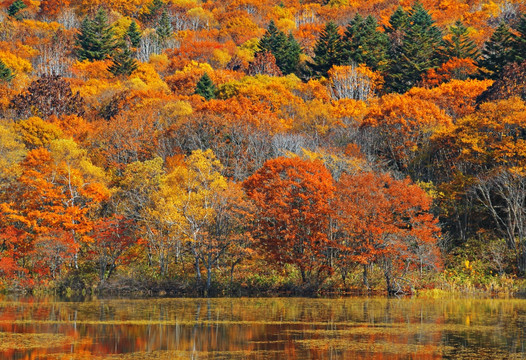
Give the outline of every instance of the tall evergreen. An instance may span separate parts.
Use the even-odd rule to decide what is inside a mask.
[[[13,17],[18,20],[21,20],[21,15],[20,17],[19,11],[25,8],[27,8],[27,5],[21,0],[16,0],[8,7],[7,12],[9,16]]]
[[[526,13],[522,15],[520,20],[516,29],[517,35],[514,35],[512,40],[513,50],[513,61],[519,63],[526,61]]]
[[[126,36],[130,43],[133,47],[138,47],[141,39],[141,34],[138,27],[137,23],[134,21],[132,21],[127,31]]]
[[[0,61],[0,81],[6,82],[10,82],[13,79],[14,75],[11,69],[5,65],[5,64],[1,59]]]
[[[76,41],[77,50],[76,53],[79,60],[87,60],[91,61],[100,60],[104,60],[112,55],[116,47],[113,30],[109,24],[106,13],[101,7],[92,21],[87,17],[84,19],[81,25],[80,32],[77,36]]]
[[[157,19],[161,10],[164,6],[165,5],[163,0],[154,0],[146,6],[146,10],[143,15],[142,19],[147,22],[151,22]]]
[[[321,33],[315,45],[314,50],[315,57],[313,59],[314,62],[309,65],[314,75],[318,77],[326,76],[331,67],[335,65],[340,65],[343,61],[343,43],[338,31],[338,26],[332,21],[327,23],[324,29]]]
[[[497,79],[505,66],[513,60],[512,35],[508,26],[502,22],[493,33],[489,40],[484,45],[481,55],[481,59],[479,62],[479,66],[481,69],[481,76],[492,79]]]
[[[421,3],[417,2],[409,13],[409,22],[402,38],[402,42],[399,51],[394,52],[393,57],[390,62],[388,71],[386,77],[386,86],[388,90],[402,93],[416,85],[426,71],[439,65],[439,59],[437,51],[442,40],[442,32],[435,26],[430,14],[426,11]]]
[[[157,26],[156,28],[156,32],[158,39],[160,43],[163,47],[166,46],[166,41],[172,36],[173,30],[171,20],[166,10],[162,12],[162,13]]]
[[[196,94],[201,96],[208,100],[212,99],[216,97],[216,87],[207,73],[203,73],[205,74],[201,77],[196,86],[195,93]]]
[[[459,20],[457,20],[454,25],[450,27],[451,40],[447,39],[443,41],[443,49],[442,54],[444,58],[443,60],[446,61],[453,57],[460,58],[470,58],[475,60],[479,57],[479,52],[476,45],[469,37],[468,30],[466,26]]]
[[[377,30],[378,25],[376,19],[371,16],[364,18],[357,14],[347,26],[343,39],[343,56],[346,63],[365,64],[373,70],[384,70],[387,60],[387,52],[388,38],[386,34]]]
[[[138,66],[136,60],[132,57],[132,53],[127,45],[124,41],[121,41],[112,58],[112,63],[108,69],[114,76],[129,76],[132,72],[136,70]]]
[[[301,52],[301,47],[299,44],[291,34],[288,36],[277,28],[273,20],[271,20],[267,29],[264,35],[258,43],[258,53],[270,52],[276,58],[276,64],[280,69],[283,74],[288,74],[296,71],[297,69]]]

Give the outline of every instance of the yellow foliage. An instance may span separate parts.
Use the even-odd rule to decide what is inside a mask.
[[[148,90],[153,91],[168,92],[170,91],[168,85],[162,80],[160,76],[156,71],[153,65],[148,63],[140,63],[137,68],[130,76],[129,81],[133,89],[140,90]]]
[[[85,60],[81,62],[77,61],[72,65],[72,72],[78,76],[78,77],[91,80],[92,79],[110,79],[114,76],[107,70],[111,63],[111,60],[95,61],[91,61]]]
[[[158,73],[165,72],[168,68],[170,61],[167,55],[165,54],[151,54],[150,57],[149,62],[154,68]]]
[[[49,146],[52,141],[62,138],[62,132],[56,125],[46,122],[38,117],[32,117],[16,123],[15,128],[20,135],[20,139],[23,141],[27,148],[32,149]]]
[[[223,68],[227,65],[231,58],[230,54],[227,51],[219,49],[215,49],[213,52],[212,61],[216,63],[218,68]]]
[[[15,73],[15,76],[19,74],[30,74],[33,70],[31,63],[27,60],[17,56],[9,52],[4,51],[0,51],[0,60],[9,68]]]
[[[132,22],[131,18],[127,17],[122,17],[116,21],[112,24],[112,26],[114,33],[117,38],[124,38],[130,25]]]

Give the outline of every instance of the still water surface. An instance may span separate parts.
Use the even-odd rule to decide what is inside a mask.
[[[68,302],[32,298],[14,301],[0,298],[0,359],[153,359],[157,360],[172,359],[526,359],[526,300],[456,299],[407,299],[363,298],[325,299],[286,298],[99,300]]]

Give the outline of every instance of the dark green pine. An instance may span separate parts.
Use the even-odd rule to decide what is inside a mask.
[[[517,35],[514,35],[512,39],[513,43],[512,42],[513,48],[513,61],[519,63],[526,61],[526,14],[523,14],[520,20],[516,29]]]
[[[476,60],[479,56],[479,52],[476,45],[469,37],[468,30],[466,26],[459,20],[457,20],[454,25],[450,27],[451,36],[451,40],[444,40],[443,52],[444,62],[452,58],[470,58]]]
[[[112,58],[112,64],[108,67],[108,71],[110,71],[115,77],[122,76],[128,76],[136,70],[138,66],[136,60],[132,57],[132,53],[124,41],[122,41],[119,45]]]
[[[338,26],[332,21],[327,23],[316,43],[314,49],[315,56],[313,59],[314,62],[309,65],[312,71],[316,77],[326,77],[329,70],[335,65],[341,65],[343,61],[343,44],[340,36],[338,32]]]
[[[501,23],[493,33],[489,40],[484,45],[481,55],[481,59],[478,64],[481,69],[481,75],[486,78],[497,79],[505,66],[513,61],[512,35],[509,28],[505,23]]]
[[[172,36],[173,30],[173,29],[170,18],[167,12],[163,11],[157,27],[156,32],[158,37],[161,42],[165,42],[166,40]]]
[[[385,29],[385,33],[390,34],[399,31],[405,31],[409,24],[409,15],[400,5],[391,16],[389,20],[389,25]]]
[[[18,20],[21,20],[21,15],[20,17],[19,11],[25,8],[27,8],[27,6],[23,1],[19,0],[15,0],[8,8],[7,11],[8,15]]]
[[[133,20],[127,31],[126,37],[127,37],[133,47],[138,47],[141,39],[141,34],[138,27],[137,23]]]
[[[76,40],[77,52],[77,57],[81,60],[88,60],[90,61],[103,60],[111,57],[116,47],[113,30],[108,24],[108,21],[106,13],[103,9],[99,9],[93,20],[86,18],[83,21],[81,25],[80,32],[77,36]]]
[[[14,75],[11,69],[5,65],[5,64],[1,59],[0,61],[0,81],[6,82],[10,82],[13,79]]]
[[[434,22],[429,14],[418,1],[410,11],[409,24],[402,39],[402,43],[399,52],[391,59],[386,77],[386,86],[388,90],[402,93],[414,86],[421,80],[421,76],[430,69],[438,66],[440,62],[439,59],[438,48],[442,41],[442,33],[434,24]]]
[[[343,39],[343,56],[346,63],[366,64],[370,68],[374,70],[383,70],[387,63],[387,58],[388,38],[386,34],[378,31],[378,25],[375,17],[369,16],[365,19],[359,15],[356,15],[347,26]]]
[[[160,11],[164,6],[165,5],[163,0],[154,0],[149,4],[147,5],[146,10],[144,13],[143,18],[144,21],[150,22],[155,20],[159,14]]]
[[[207,73],[205,73],[200,79],[196,85],[195,94],[199,95],[208,100],[212,99],[216,97],[216,87]]]
[[[301,52],[301,48],[299,44],[291,34],[288,36],[277,28],[273,20],[271,20],[265,33],[258,43],[258,49],[257,53],[261,53],[270,52],[276,58],[276,64],[280,69],[283,74],[289,74],[295,72],[297,69]]]

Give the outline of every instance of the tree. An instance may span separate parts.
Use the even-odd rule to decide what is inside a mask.
[[[456,58],[463,59],[470,58],[475,60],[478,58],[479,54],[476,44],[469,38],[468,34],[468,30],[463,23],[459,20],[457,20],[454,25],[450,27],[451,39],[444,40],[443,51],[442,49],[444,60],[446,61],[452,58]]]
[[[347,26],[343,39],[343,56],[346,64],[363,64],[375,71],[383,70],[387,64],[387,58],[388,38],[386,34],[378,31],[376,18],[369,16],[364,20],[358,13]]]
[[[440,30],[435,26],[430,14],[426,11],[421,3],[417,1],[409,13],[409,23],[406,28],[400,48],[392,49],[391,53],[395,55],[391,60],[386,76],[386,86],[388,90],[403,93],[415,85],[426,71],[437,66],[439,63],[436,52],[442,40],[442,35]]]
[[[98,60],[104,60],[112,56],[113,53],[116,46],[115,43],[113,31],[108,23],[107,15],[103,8],[100,8],[92,20],[87,17],[84,19],[81,25],[80,32],[76,37],[76,52],[78,59],[82,61],[85,60],[93,61]]]
[[[367,272],[369,265],[376,263],[383,267],[388,294],[392,294],[402,289],[395,289],[396,277],[401,277],[408,267],[415,267],[421,269],[440,266],[440,256],[436,243],[440,233],[438,222],[430,212],[431,200],[424,191],[408,179],[396,180],[388,174],[379,174],[371,172],[360,172],[354,175],[344,174],[337,183],[335,197],[332,205],[335,211],[335,247],[338,251],[337,257],[339,265],[344,268],[358,264],[364,267],[364,283],[368,287]]]
[[[257,52],[253,60],[250,64],[247,70],[248,74],[252,76],[259,74],[273,76],[283,76],[282,72],[276,64],[276,60],[272,53],[268,52]]]
[[[325,77],[332,66],[341,64],[343,60],[342,55],[343,46],[341,38],[338,32],[338,26],[332,21],[326,24],[315,45],[314,50],[315,57],[313,59],[313,63],[309,63],[310,70],[312,70],[316,77]]]
[[[123,40],[117,49],[114,53],[112,57],[112,64],[108,67],[108,71],[110,71],[115,77],[122,76],[128,76],[132,74],[138,67],[136,60],[132,57],[132,53],[125,42]]]
[[[6,82],[10,82],[14,77],[14,75],[11,69],[7,67],[3,61],[1,59],[0,61],[0,81]]]
[[[207,100],[208,100],[212,99],[216,97],[216,88],[214,84],[208,74],[205,72],[196,85],[195,94],[200,95]]]
[[[286,75],[295,72],[299,63],[299,59],[301,52],[301,47],[299,44],[291,34],[287,37],[284,32],[280,31],[276,26],[273,20],[271,20],[267,29],[264,35],[258,43],[258,50],[257,54],[269,52],[274,56],[276,65],[278,66],[282,73]]]
[[[16,111],[18,117],[28,117],[32,115],[46,118],[52,115],[59,117],[63,115],[69,115],[74,114],[80,116],[84,113],[85,107],[84,100],[78,92],[73,94],[69,83],[60,76],[56,75],[44,75],[32,82],[27,89],[27,90],[17,95],[11,100],[10,107]]]
[[[58,15],[61,10],[69,7],[70,5],[70,0],[41,0],[40,5],[40,11],[43,15],[51,17],[56,17],[54,16]]]
[[[143,19],[148,22],[151,22],[155,20],[159,14],[160,11],[164,6],[165,5],[163,0],[152,0],[147,6],[146,10],[143,14]]]
[[[161,44],[165,44],[167,39],[171,37],[173,32],[173,28],[170,17],[167,12],[166,10],[162,12],[160,19],[156,28],[156,32],[158,37]]]
[[[127,39],[131,42],[132,47],[137,48],[139,45],[141,38],[141,34],[138,27],[136,21],[132,21],[129,27],[128,28],[126,35]]]
[[[331,175],[321,162],[305,160],[298,158],[286,158],[282,157],[266,161],[263,167],[246,180],[243,185],[247,194],[254,202],[256,206],[256,217],[257,221],[253,230],[253,235],[262,247],[264,253],[271,261],[281,265],[286,264],[294,264],[300,271],[303,283],[311,282],[319,283],[328,267],[324,256],[330,248],[328,234],[330,211],[329,203],[334,191],[333,179]]]
[[[501,23],[493,33],[489,40],[484,45],[481,58],[479,65],[481,68],[482,75],[487,78],[496,79],[498,78],[501,72],[507,64],[511,62],[513,57],[512,50],[512,35],[509,28],[505,23]]]
[[[512,42],[513,52],[512,50],[513,61],[519,63],[526,61],[526,12],[521,17],[516,29],[517,34],[512,37]]]
[[[8,8],[7,11],[8,15],[18,20],[21,20],[21,15],[20,17],[19,11],[25,8],[27,8],[27,5],[21,0],[14,0]]]

